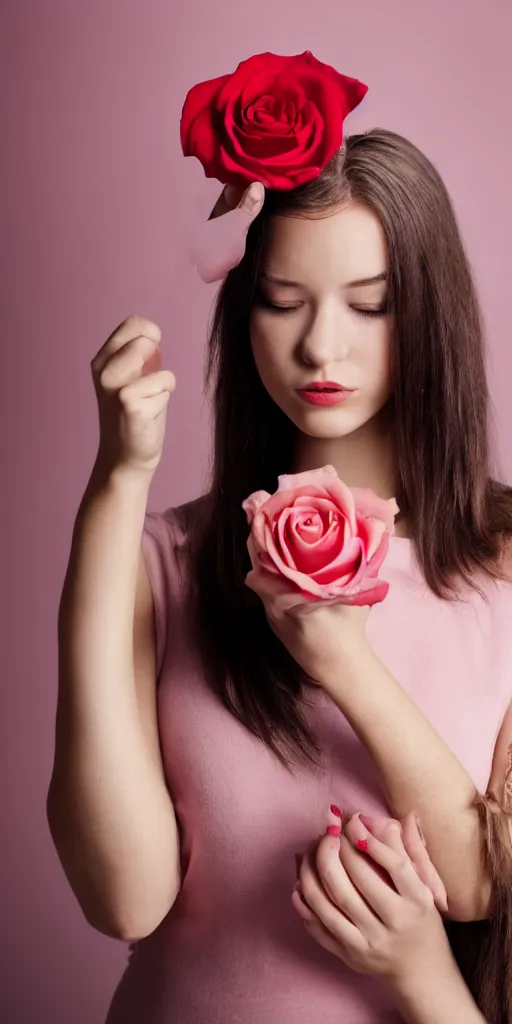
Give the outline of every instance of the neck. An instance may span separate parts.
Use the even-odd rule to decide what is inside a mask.
[[[296,442],[291,472],[297,473],[330,464],[334,466],[341,480],[349,487],[371,488],[379,497],[386,499],[395,497],[397,493],[397,470],[395,436],[390,402],[381,412],[355,432],[340,438],[318,438],[300,433]],[[395,530],[396,536],[408,536],[406,518],[398,518]]]

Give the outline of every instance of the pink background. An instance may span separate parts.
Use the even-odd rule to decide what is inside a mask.
[[[381,125],[411,137],[438,165],[454,198],[482,296],[489,334],[501,455],[506,476],[512,477],[512,419],[510,401],[512,289],[509,275],[512,226],[510,192],[512,68],[510,58],[512,7],[501,0],[489,0],[486,6],[461,0],[335,2],[297,3],[291,17],[289,3],[261,0],[258,4],[175,0],[13,0],[3,5],[2,174],[4,266],[2,276],[2,432],[4,611],[1,733],[3,825],[0,1018],[10,1024],[101,1024],[126,957],[126,947],[94,932],[83,919],[51,845],[45,817],[45,797],[51,769],[56,688],[56,616],[74,516],[94,458],[97,442],[96,408],[89,372],[90,360],[108,334],[132,311],[153,319],[162,327],[164,361],[176,372],[178,387],[171,406],[165,453],[154,482],[149,508],[162,508],[191,498],[201,489],[208,441],[208,418],[200,397],[205,334],[216,286],[203,285],[187,262],[181,242],[190,222],[208,213],[220,189],[193,159],[183,160],[179,143],[179,118],[185,94],[194,83],[229,72],[254,52],[294,53],[310,48],[318,58],[370,85],[363,106],[350,117],[348,132]]]

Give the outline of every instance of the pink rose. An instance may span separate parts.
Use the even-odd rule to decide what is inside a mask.
[[[399,509],[394,499],[382,500],[371,489],[349,488],[340,480],[334,467],[329,465],[320,469],[278,477],[278,490],[272,495],[265,491],[254,492],[242,504],[251,528],[248,546],[253,568],[263,570],[290,580],[307,601],[329,600],[352,605],[372,605],[382,601],[388,593],[389,584],[377,576],[388,551],[389,538],[394,532],[394,519]]]

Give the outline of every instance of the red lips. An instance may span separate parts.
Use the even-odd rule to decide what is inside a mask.
[[[331,381],[323,381],[319,382],[312,382],[299,389],[303,391],[326,390],[341,390],[345,391],[352,390],[337,382]]]

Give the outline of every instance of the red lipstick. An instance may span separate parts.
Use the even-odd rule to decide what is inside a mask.
[[[321,405],[325,406],[339,404],[347,400],[352,394],[354,389],[349,389],[338,383],[331,381],[323,381],[319,382],[311,382],[302,389],[298,389],[298,393],[301,398],[311,404]]]

